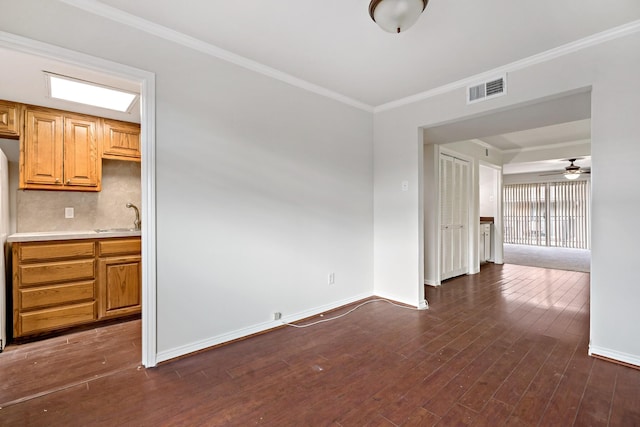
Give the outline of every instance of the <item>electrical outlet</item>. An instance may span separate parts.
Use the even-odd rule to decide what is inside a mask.
[[[74,218],[74,208],[72,207],[66,207],[65,210],[65,217],[66,219],[70,219]]]
[[[401,188],[403,192],[407,192],[409,189],[409,182],[405,180],[401,182]]]
[[[328,274],[328,284],[331,285],[335,284],[335,272],[334,274],[333,272]]]
[[[280,320],[282,317],[282,313],[280,312],[274,312],[274,320]]]

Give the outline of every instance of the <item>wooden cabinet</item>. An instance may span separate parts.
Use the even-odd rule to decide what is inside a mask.
[[[59,114],[46,111],[35,111],[27,110],[25,118],[25,137],[21,147],[21,160],[20,187],[25,189],[29,186],[48,185],[62,185],[63,171],[63,117]]]
[[[141,312],[141,273],[140,238],[136,239],[123,239],[98,242],[100,255],[99,264],[99,298],[98,315],[100,319],[122,316]]]
[[[13,243],[13,327],[14,337],[18,337],[55,330],[94,321],[96,317],[95,286],[96,271],[95,244],[92,240],[80,242]]]
[[[139,237],[13,243],[13,333],[16,338],[49,332],[108,319],[141,313],[141,262]]]
[[[101,159],[99,158],[98,143],[98,132],[99,120],[92,117],[65,115],[64,122],[65,135],[64,140],[64,185],[69,186],[95,188],[96,191],[100,190],[101,173]]]
[[[19,105],[15,103],[3,101],[0,101],[0,137],[16,138],[20,135]]]
[[[138,124],[105,119],[103,121],[103,133],[102,158],[120,160],[141,161],[140,133],[140,127]]]
[[[92,191],[101,191],[101,161],[99,157],[99,145],[100,119],[94,117],[67,113],[55,110],[36,108],[27,108],[25,114],[25,134],[21,140],[20,173],[20,189]]]
[[[0,100],[0,137],[20,138],[20,165],[19,188],[30,190],[58,190],[96,192],[101,191],[102,158],[141,162],[140,124],[114,120]]]

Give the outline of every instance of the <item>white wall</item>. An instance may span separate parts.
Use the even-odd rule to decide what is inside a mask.
[[[9,169],[9,186],[8,190],[9,194],[9,234],[14,234],[17,230],[17,195],[19,183],[19,140],[16,140],[0,138],[0,148],[7,157]]]
[[[17,2],[3,2],[0,29],[156,73],[157,294],[158,361],[260,329],[276,326],[272,313],[279,310],[286,317],[306,314],[372,294],[372,180],[372,115],[236,66],[59,3],[42,0],[28,0]],[[328,272],[335,272],[336,285],[327,285]]]
[[[466,105],[464,87],[401,107],[376,113],[374,120],[374,195],[375,239],[374,256],[376,292],[397,295],[414,304],[423,280],[421,242],[417,241],[422,232],[418,222],[421,197],[417,191],[401,194],[397,184],[405,177],[415,182],[421,174],[418,159],[422,159],[422,141],[416,130],[469,117],[482,112],[501,109],[592,87],[592,188],[593,230],[591,317],[591,348],[593,352],[640,365],[640,312],[636,307],[640,292],[633,266],[637,258],[637,243],[640,239],[640,229],[635,225],[640,203],[634,166],[640,156],[640,146],[637,142],[640,134],[640,105],[636,102],[640,95],[640,35],[635,33],[620,39],[612,40],[510,72],[508,95],[473,105]]]
[[[157,128],[158,351],[169,357],[257,325],[269,325],[272,312],[300,313],[370,293],[372,277],[375,293],[419,305],[423,295],[422,128],[592,86],[593,222],[591,348],[598,353],[640,365],[639,312],[635,307],[640,295],[633,269],[640,232],[633,213],[640,209],[634,169],[640,154],[640,127],[638,98],[640,94],[640,34],[610,41],[509,73],[508,95],[467,107],[463,88],[391,110],[376,113],[372,122],[371,115],[306,92],[56,2],[44,0],[2,1],[0,29],[157,73]],[[327,271],[336,271],[336,286],[326,287]],[[400,188],[404,180],[409,181],[409,192]],[[373,170],[370,142],[373,137]],[[371,254],[373,220],[373,263]]]
[[[496,217],[498,211],[497,206],[497,183],[496,170],[490,167],[480,165],[479,170],[479,216],[484,217]]]

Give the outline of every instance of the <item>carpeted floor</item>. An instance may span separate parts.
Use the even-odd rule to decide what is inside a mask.
[[[511,264],[531,266],[554,269],[586,272],[590,272],[590,250],[536,246],[504,244],[504,263]]]

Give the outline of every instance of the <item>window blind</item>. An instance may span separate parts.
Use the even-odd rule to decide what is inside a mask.
[[[570,181],[543,183],[505,185],[503,192],[504,243],[590,249],[590,181],[580,181]]]

